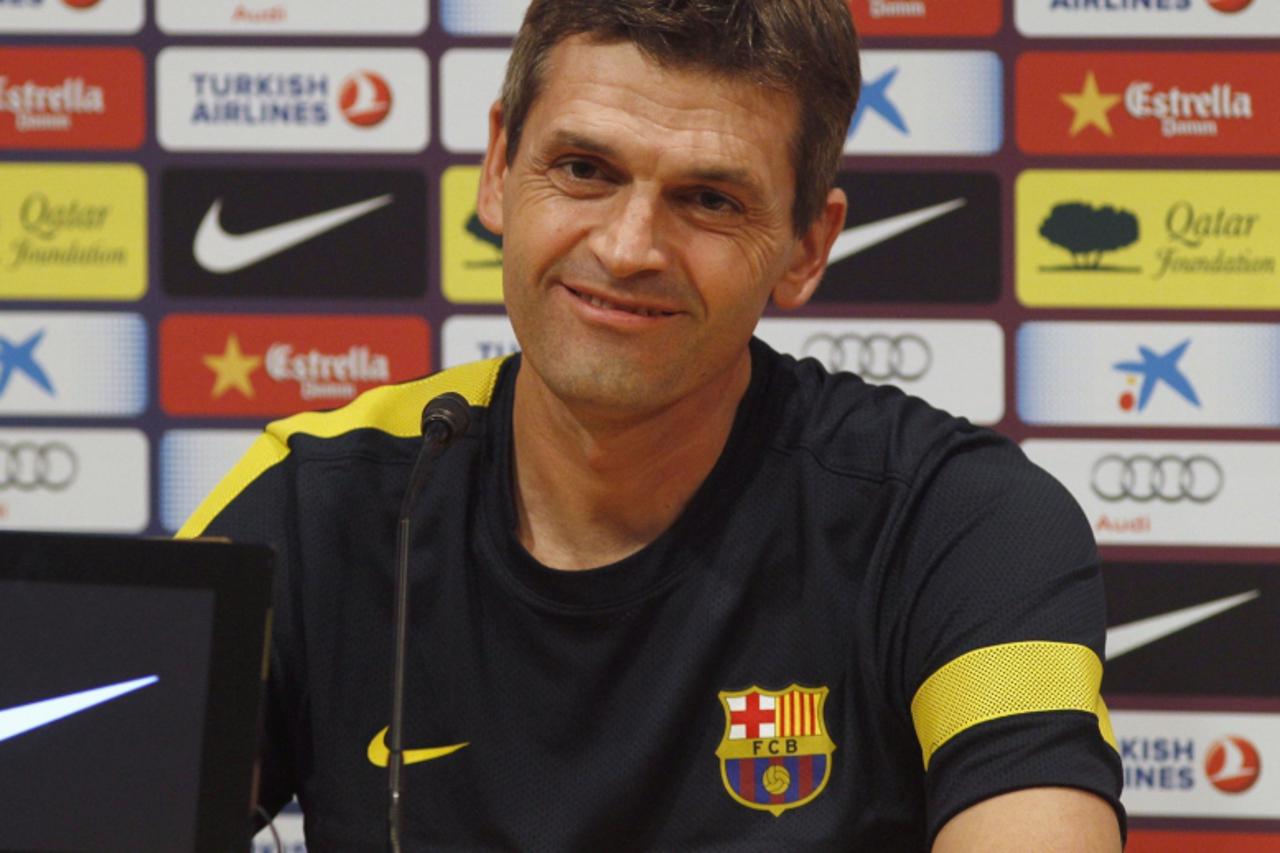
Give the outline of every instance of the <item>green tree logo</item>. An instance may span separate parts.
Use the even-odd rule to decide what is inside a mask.
[[[1065,202],[1055,206],[1041,225],[1038,233],[1046,240],[1070,253],[1072,262],[1068,265],[1040,267],[1043,272],[1140,272],[1142,268],[1101,264],[1103,255],[1129,246],[1138,240],[1140,231],[1138,219],[1132,212],[1108,206],[1095,207],[1081,202]]]

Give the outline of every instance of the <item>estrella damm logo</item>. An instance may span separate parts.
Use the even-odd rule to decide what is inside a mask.
[[[442,176],[442,213],[441,220],[442,290],[447,299],[454,303],[501,303],[503,299],[502,284],[502,237],[487,230],[477,216],[477,198],[481,169],[475,166],[456,166],[447,169]]]
[[[1275,156],[1280,153],[1280,94],[1270,82],[1280,78],[1280,53],[1147,53],[1071,52],[1026,52],[1017,61],[1017,141],[1026,153],[1080,155],[1133,155]]]
[[[1280,309],[1280,171],[1078,171],[1030,170],[1018,176],[1016,192],[1017,295],[1024,305],[1039,307]]]
[[[793,684],[784,690],[773,691],[754,686],[744,691],[723,691],[718,694],[726,718],[724,735],[716,753],[720,760],[722,780],[728,793],[739,803],[753,809],[769,811],[777,818],[786,810],[808,804],[824,790],[831,774],[831,755],[837,747],[829,737],[824,715],[825,701],[829,692],[828,687],[808,688]]]

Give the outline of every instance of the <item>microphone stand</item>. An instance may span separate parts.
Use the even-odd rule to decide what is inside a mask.
[[[411,513],[415,497],[422,487],[434,461],[468,428],[470,419],[469,404],[460,394],[448,392],[430,400],[423,413],[422,420],[423,444],[415,462],[401,506],[397,530],[397,566],[394,611],[394,652],[391,717],[387,739],[389,804],[388,825],[390,846],[393,853],[401,853],[402,824],[403,721],[405,669],[407,652],[409,583],[408,574]]]

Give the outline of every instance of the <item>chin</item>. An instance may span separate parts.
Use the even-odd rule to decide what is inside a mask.
[[[553,364],[545,366],[535,361],[533,366],[546,386],[562,401],[621,412],[643,412],[661,408],[678,398],[680,390],[676,377],[654,374],[629,363],[601,358],[575,358],[571,365],[566,358],[553,356]]]

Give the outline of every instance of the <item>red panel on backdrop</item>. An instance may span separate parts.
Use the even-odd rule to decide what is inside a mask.
[[[0,149],[137,149],[143,142],[145,127],[144,63],[140,52],[134,49],[77,47],[73,48],[0,48]]]
[[[1131,830],[1125,848],[1126,853],[1219,853],[1280,853],[1280,835],[1255,833]]]
[[[160,325],[160,392],[163,411],[176,415],[234,416],[283,415],[306,409],[335,409],[369,388],[419,377],[430,371],[429,333],[425,321],[418,317],[263,315],[170,315]]]
[[[1025,152],[1045,154],[1280,155],[1280,92],[1273,83],[1280,78],[1280,53],[1032,53],[1025,54],[1017,60],[1016,105],[1018,146]]]
[[[979,36],[996,34],[1003,21],[1003,0],[848,0],[859,34],[865,36]]]

